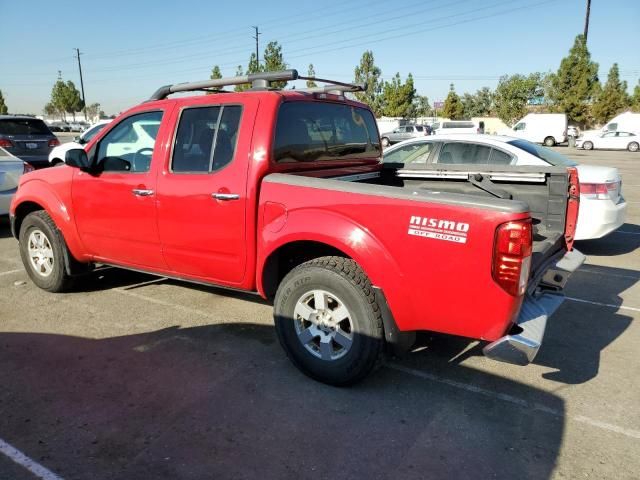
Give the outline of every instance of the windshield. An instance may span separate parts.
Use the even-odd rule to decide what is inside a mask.
[[[4,119],[0,121],[0,133],[7,135],[52,135],[49,129],[43,121],[39,119]]]
[[[520,139],[508,141],[507,143],[523,150],[541,159],[554,166],[568,166],[566,167],[576,166],[577,164],[563,155],[543,146],[535,144],[526,140]]]
[[[377,127],[372,113],[367,109],[344,104],[298,101],[283,103],[279,110],[275,135],[274,158],[277,163],[351,160],[379,158],[381,151]]]

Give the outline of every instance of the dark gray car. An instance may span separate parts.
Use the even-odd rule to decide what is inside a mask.
[[[35,168],[41,168],[49,166],[48,157],[49,153],[54,146],[59,145],[59,141],[42,120],[28,116],[0,115],[0,147],[4,148],[7,152],[30,164]]]

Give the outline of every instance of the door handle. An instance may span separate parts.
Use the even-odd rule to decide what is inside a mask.
[[[134,195],[143,197],[150,196],[154,195],[154,190],[146,189],[136,189],[138,188],[131,190]]]
[[[217,200],[226,201],[233,200],[237,200],[240,198],[240,194],[224,193],[211,193],[212,197]]]

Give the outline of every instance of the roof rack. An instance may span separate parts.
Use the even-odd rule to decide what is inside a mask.
[[[322,86],[295,90],[299,92],[324,93],[333,93],[342,94],[346,92],[362,91],[366,88],[364,84],[353,84],[311,77],[300,76],[297,70],[293,69],[270,72],[261,72],[253,74],[194,82],[189,82],[163,86],[154,92],[148,101],[162,100],[174,93],[193,91],[208,91],[213,88],[221,88],[227,86],[245,84],[251,84],[253,90],[263,90],[269,88],[270,82],[283,81],[290,81],[299,79],[304,80],[312,80],[329,84]]]

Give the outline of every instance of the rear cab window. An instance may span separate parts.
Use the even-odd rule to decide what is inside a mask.
[[[374,160],[378,162],[381,155],[381,150],[376,122],[370,110],[349,104],[311,101],[291,101],[281,103],[277,119],[273,152],[274,162],[281,164],[305,162],[326,162]]]

